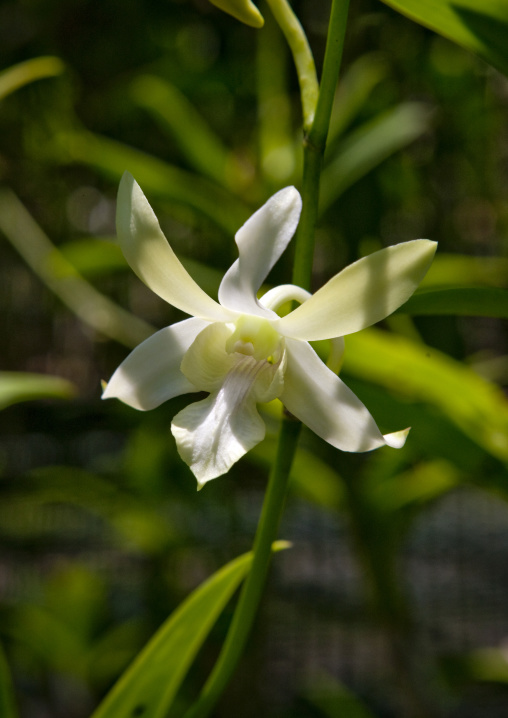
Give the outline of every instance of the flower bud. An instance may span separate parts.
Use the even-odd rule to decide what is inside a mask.
[[[210,0],[210,2],[222,10],[228,13],[240,21],[252,27],[261,28],[264,24],[264,20],[261,14],[255,5],[249,0]]]

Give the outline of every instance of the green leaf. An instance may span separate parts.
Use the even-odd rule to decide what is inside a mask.
[[[504,0],[433,0],[382,0],[386,4],[416,22],[431,29],[476,54],[505,74],[508,74],[508,3]]]
[[[171,706],[178,690],[194,658],[222,610],[250,569],[252,557],[250,553],[241,556],[226,565],[197,589],[176,609],[130,666],[94,713],[92,718],[133,718],[138,715],[144,718],[164,718]],[[276,550],[287,547],[287,542],[278,542],[272,547]]]
[[[448,254],[438,252],[427,274],[420,285],[423,288],[437,287],[448,288],[455,286],[463,287],[476,285],[483,286],[504,287],[508,286],[508,259],[504,257],[483,257],[455,254]]]
[[[440,666],[448,682],[455,687],[474,682],[479,683],[491,683],[508,684],[508,662],[505,651],[501,648],[480,648],[468,653],[460,655],[455,654],[443,656],[440,661]]]
[[[393,154],[407,146],[427,130],[431,116],[428,106],[421,103],[403,103],[362,126],[349,135],[338,148],[328,165],[323,169],[321,182],[320,211],[324,212],[348,188]]]
[[[317,708],[324,717],[331,718],[338,718],[339,716],[345,718],[375,718],[375,714],[356,696],[343,684],[330,676],[324,675],[319,677],[313,685],[305,691],[304,695],[307,701]]]
[[[419,463],[409,471],[387,477],[383,477],[382,481],[377,481],[371,485],[369,493],[371,502],[375,505],[378,512],[389,514],[426,505],[446,493],[459,484],[462,477],[460,473],[452,463],[441,458],[427,462]]]
[[[0,716],[3,718],[17,718],[18,714],[16,707],[11,675],[8,663],[2,647],[0,645]]]
[[[36,80],[54,76],[61,74],[64,70],[65,66],[61,60],[55,57],[48,56],[28,60],[8,68],[0,73],[0,100],[22,87]]]
[[[338,85],[333,104],[327,143],[328,150],[343,134],[345,130],[358,115],[365,105],[374,88],[386,77],[388,68],[386,61],[382,55],[377,53],[371,53],[362,56],[358,59],[347,69]]]
[[[449,315],[486,316],[508,318],[508,290],[497,288],[458,288],[422,291],[415,294],[403,305],[396,312],[413,315]]]
[[[51,398],[57,398],[68,399],[73,397],[76,393],[74,385],[67,380],[57,377],[39,374],[16,372],[0,372],[0,410],[17,403],[36,399]]]
[[[233,171],[237,168],[229,151],[211,129],[201,115],[177,87],[160,78],[150,75],[141,75],[135,79],[130,88],[130,93],[135,102],[149,112],[156,120],[163,130],[176,140],[178,147],[192,165],[199,173],[207,176],[222,185],[229,186],[234,190],[234,184],[238,185],[238,173]]]
[[[508,401],[499,387],[485,380],[468,367],[433,348],[407,339],[401,336],[371,328],[346,337],[346,346],[344,371],[386,387],[400,395],[436,406],[477,443],[498,458],[508,461]]]
[[[164,200],[190,207],[207,217],[228,234],[232,236],[251,214],[250,208],[228,191],[205,178],[187,171],[114,140],[84,131],[71,133],[63,133],[58,136],[55,152],[59,155],[58,159],[63,163],[79,163],[92,167],[118,182],[127,169],[135,178],[145,193]]]
[[[79,275],[76,270],[55,247],[13,192],[6,189],[0,191],[0,229],[34,272],[80,319],[96,330],[130,347],[134,347],[153,333],[154,329],[145,322],[123,309],[101,293]]]

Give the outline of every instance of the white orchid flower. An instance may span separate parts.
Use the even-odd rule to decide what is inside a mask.
[[[234,463],[265,437],[265,425],[257,410],[257,404],[278,398],[290,412],[331,445],[347,452],[365,452],[384,445],[401,448],[409,430],[383,436],[367,409],[337,375],[322,362],[308,341],[339,338],[369,326],[389,315],[409,298],[427,271],[437,244],[427,240],[415,240],[385,248],[346,267],[313,295],[291,284],[274,288],[258,300],[257,291],[295,233],[301,210],[301,198],[294,186],[283,189],[268,200],[238,231],[235,238],[240,255],[222,279],[216,303],[195,283],[172,251],[144,194],[131,175],[125,173],[120,184],[117,209],[117,231],[127,262],[149,288],[170,304],[193,316],[155,333],[135,349],[115,371],[103,394],[103,398],[115,397],[138,410],[151,410],[173,397],[189,392],[207,391],[210,396],[186,407],[174,417],[171,428],[180,455],[195,474],[200,488],[210,480],[227,472]],[[282,318],[277,315],[276,309],[293,298],[301,305]],[[343,347],[343,339],[335,339],[335,353]]]

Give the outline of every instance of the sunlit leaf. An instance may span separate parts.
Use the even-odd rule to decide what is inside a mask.
[[[412,507],[424,505],[452,489],[460,482],[461,474],[452,463],[444,460],[435,460],[418,464],[409,471],[389,477],[383,477],[383,480],[372,486],[369,493],[372,502],[378,510],[384,513],[391,513]]]
[[[378,329],[369,329],[346,337],[346,347],[344,368],[345,372],[380,384],[412,400],[420,400],[437,406],[458,426],[477,443],[498,458],[508,461],[508,401],[500,389],[479,376],[470,368],[433,348]]]
[[[8,68],[0,72],[0,100],[22,87],[36,80],[59,75],[65,70],[65,66],[61,60],[56,57],[47,56],[28,60]]]
[[[177,87],[158,77],[151,75],[141,75],[134,80],[130,89],[130,93],[135,102],[149,112],[163,129],[175,140],[180,151],[199,173],[209,177],[222,185],[235,189],[242,178],[239,174],[239,168],[232,155],[201,115]]]
[[[334,100],[327,143],[329,149],[364,107],[373,90],[386,76],[388,68],[386,61],[382,55],[375,53],[371,53],[360,56],[346,71],[339,82]]]
[[[481,286],[504,287],[508,286],[508,259],[504,257],[486,257],[455,254],[449,254],[438,252],[427,274],[420,285],[422,288],[439,287],[443,288],[457,286],[464,287]]]
[[[0,229],[34,272],[80,319],[96,330],[130,347],[134,347],[154,332],[148,324],[121,308],[83,279],[76,270],[55,247],[13,192],[5,189],[0,192]]]
[[[75,395],[76,390],[73,384],[65,379],[47,375],[17,372],[0,372],[0,410],[17,403],[36,399],[51,398],[69,399]]]
[[[508,74],[508,5],[505,0],[438,0],[382,0],[386,4],[418,23],[435,31],[476,54],[502,72]]]
[[[139,501],[127,492],[114,487],[111,483],[77,467],[53,466],[42,467],[32,472],[30,477],[33,482],[29,492],[11,493],[0,502],[0,522],[3,534],[15,540],[30,538],[41,541],[48,526],[44,523],[33,522],[29,517],[39,514],[43,515],[46,507],[54,505],[67,505],[99,518],[107,528],[109,535],[113,531],[119,538],[122,546],[139,551],[156,554],[165,550],[169,544],[175,540],[175,530],[171,523],[160,513],[159,508],[148,501]]]
[[[399,308],[398,313],[402,313],[414,315],[455,315],[500,317],[508,318],[508,290],[497,288],[477,288],[459,288],[422,291],[414,295],[403,305]]]
[[[393,154],[410,144],[428,129],[431,116],[429,108],[421,103],[404,103],[375,118],[351,133],[337,149],[327,166],[323,169],[321,180],[320,211],[324,212],[344,191]]]
[[[164,718],[171,706],[179,687],[200,647],[223,609],[250,569],[253,555],[249,552],[226,565],[191,594],[175,611],[159,630],[135,660],[94,713],[92,718],[132,718],[137,715],[146,718]],[[275,550],[288,547],[284,541],[273,545]]]
[[[98,237],[94,236],[66,242],[55,248],[54,262],[50,256],[49,263],[57,277],[62,271],[62,265],[60,259],[61,255],[81,274],[88,277],[94,277],[122,270],[128,270],[129,266],[124,257],[119,245],[113,237]]]
[[[145,193],[163,200],[185,205],[197,211],[207,217],[228,234],[232,236],[251,214],[251,209],[229,192],[206,178],[196,175],[114,140],[83,131],[59,135],[57,139],[60,159],[63,163],[74,162],[90,166],[118,182],[126,170],[132,174]]]
[[[9,666],[2,647],[0,645],[0,715],[3,718],[18,718],[18,713],[16,707],[12,682]]]
[[[494,648],[481,648],[462,655],[446,655],[440,661],[440,665],[446,678],[453,686],[462,685],[473,682],[508,684],[508,660],[505,649]]]

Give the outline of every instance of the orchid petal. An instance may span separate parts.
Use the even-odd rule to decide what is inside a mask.
[[[309,341],[331,338],[356,332],[373,324],[389,315],[410,297],[429,268],[438,243],[421,239],[407,242],[385,248],[357,261],[332,278],[309,299],[279,321],[277,329],[286,336]]]
[[[227,472],[233,464],[265,437],[265,425],[257,411],[256,404],[273,400],[281,392],[285,361],[273,365],[265,361],[259,362],[249,356],[236,354],[236,363],[224,379],[220,388],[204,400],[189,405],[174,418],[171,428],[180,456],[190,467],[197,479],[200,488],[208,481]],[[202,362],[206,363],[206,357],[202,356]]]
[[[207,322],[201,319],[191,318],[158,331],[133,350],[116,370],[109,382],[102,396],[103,399],[116,398],[139,410],[149,410],[155,408],[170,398],[186,393],[199,391],[184,375],[180,370],[182,359],[199,332],[207,326]]]
[[[190,382],[200,390],[212,393],[219,390],[226,376],[238,360],[234,353],[227,353],[226,348],[226,343],[233,331],[233,327],[220,323],[214,323],[205,327],[197,336],[183,358],[180,368],[183,374],[188,378]]]
[[[287,187],[274,195],[256,212],[252,215],[236,234],[235,238],[239,251],[239,257],[225,274],[219,289],[219,300],[222,305],[232,310],[272,318],[273,313],[262,307],[255,297],[264,280],[287,246],[297,227],[301,210],[301,198],[295,187]]]
[[[329,369],[325,366],[308,343],[286,338],[286,347],[288,358],[283,391],[279,398],[289,411],[319,436],[336,448],[350,452],[365,452],[379,447],[391,442],[381,434],[373,418],[363,404],[347,386]]]
[[[189,314],[211,321],[227,321],[232,315],[206,294],[194,281],[177,258],[162,232],[156,216],[141,189],[132,176],[125,172],[119,185],[116,220],[118,236],[124,256],[133,270],[146,285],[168,303]]]

